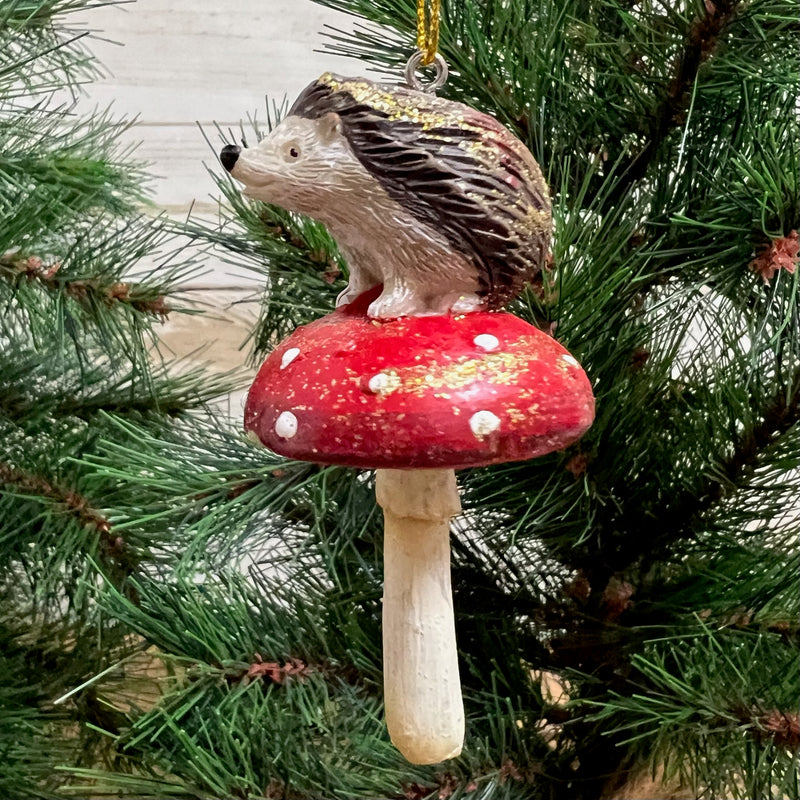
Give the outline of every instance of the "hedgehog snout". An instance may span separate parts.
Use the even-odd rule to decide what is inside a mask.
[[[222,149],[219,156],[222,164],[225,169],[230,172],[235,165],[241,152],[241,148],[235,145],[228,144]]]

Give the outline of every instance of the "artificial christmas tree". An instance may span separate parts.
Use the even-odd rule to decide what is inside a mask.
[[[54,797],[69,780],[63,767],[99,763],[108,756],[108,734],[125,718],[91,686],[91,679],[122,658],[133,658],[148,646],[96,606],[92,596],[100,574],[128,598],[135,594],[126,580],[155,555],[160,544],[139,539],[114,525],[104,505],[117,486],[95,479],[84,461],[104,438],[120,443],[130,435],[117,425],[127,419],[149,431],[168,430],[183,413],[224,390],[228,382],[191,372],[174,373],[152,352],[154,327],[181,301],[173,296],[181,280],[198,268],[179,249],[165,221],[141,213],[143,170],[116,142],[127,124],[101,112],[82,118],[75,110],[80,87],[98,73],[87,47],[87,32],[73,17],[91,3],[0,1],[0,674],[0,797]],[[135,703],[138,692],[132,684],[120,690]],[[155,266],[146,271],[139,262],[147,255]]]
[[[129,417],[109,424],[79,456],[84,491],[97,490],[99,512],[120,531],[132,557],[123,581],[103,562],[79,595],[111,626],[156,649],[166,667],[160,700],[149,708],[122,707],[117,688],[138,677],[137,661],[95,664],[96,680],[70,697],[75,706],[106,703],[89,730],[105,728],[116,755],[102,764],[58,754],[70,792],[142,797],[633,798],[631,776],[652,771],[664,785],[682,784],[685,797],[794,798],[800,795],[798,772],[798,431],[800,427],[800,347],[797,305],[798,149],[795,9],[783,2],[689,3],[675,9],[644,3],[508,1],[444,3],[440,49],[452,72],[440,94],[492,114],[521,138],[541,165],[552,195],[555,232],[552,263],[510,309],[558,338],[584,365],[597,397],[596,421],[579,445],[535,460],[471,470],[460,476],[463,510],[451,529],[456,624],[468,727],[463,755],[438,767],[411,766],[388,744],[381,703],[380,614],[382,525],[369,472],[282,460],[218,420],[200,418],[164,429]],[[298,325],[328,314],[347,283],[346,264],[321,225],[279,209],[244,200],[226,176],[219,181],[228,204],[222,229],[190,224],[190,232],[265,272],[270,281],[255,342],[258,359]],[[397,81],[413,44],[414,4],[397,0],[332,0],[326,4],[366,18],[353,34],[337,34],[334,49],[358,55]],[[89,679],[61,674],[65,693]]]

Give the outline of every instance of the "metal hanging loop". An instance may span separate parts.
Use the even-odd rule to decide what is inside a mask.
[[[435,71],[435,75],[432,81],[424,83],[419,79],[416,73],[426,55],[422,50],[417,49],[409,59],[406,65],[404,74],[407,85],[411,88],[415,90],[433,94],[446,83],[449,73],[449,68],[444,58],[437,51],[432,65]]]

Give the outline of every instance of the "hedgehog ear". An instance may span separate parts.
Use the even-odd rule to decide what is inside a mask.
[[[324,141],[330,141],[342,134],[342,125],[341,120],[338,114],[334,112],[330,112],[317,119],[318,132]]]

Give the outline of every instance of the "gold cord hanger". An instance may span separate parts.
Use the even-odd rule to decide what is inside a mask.
[[[441,9],[441,0],[417,0],[417,47],[423,54],[421,62],[421,66],[428,66],[434,63],[438,49]]]
[[[448,76],[448,67],[443,57],[438,52],[442,0],[417,0],[417,49],[406,64],[405,75],[407,84],[415,90],[433,93],[443,86]],[[435,70],[435,78],[430,82],[424,85],[417,76],[415,71],[421,66],[433,66]]]

